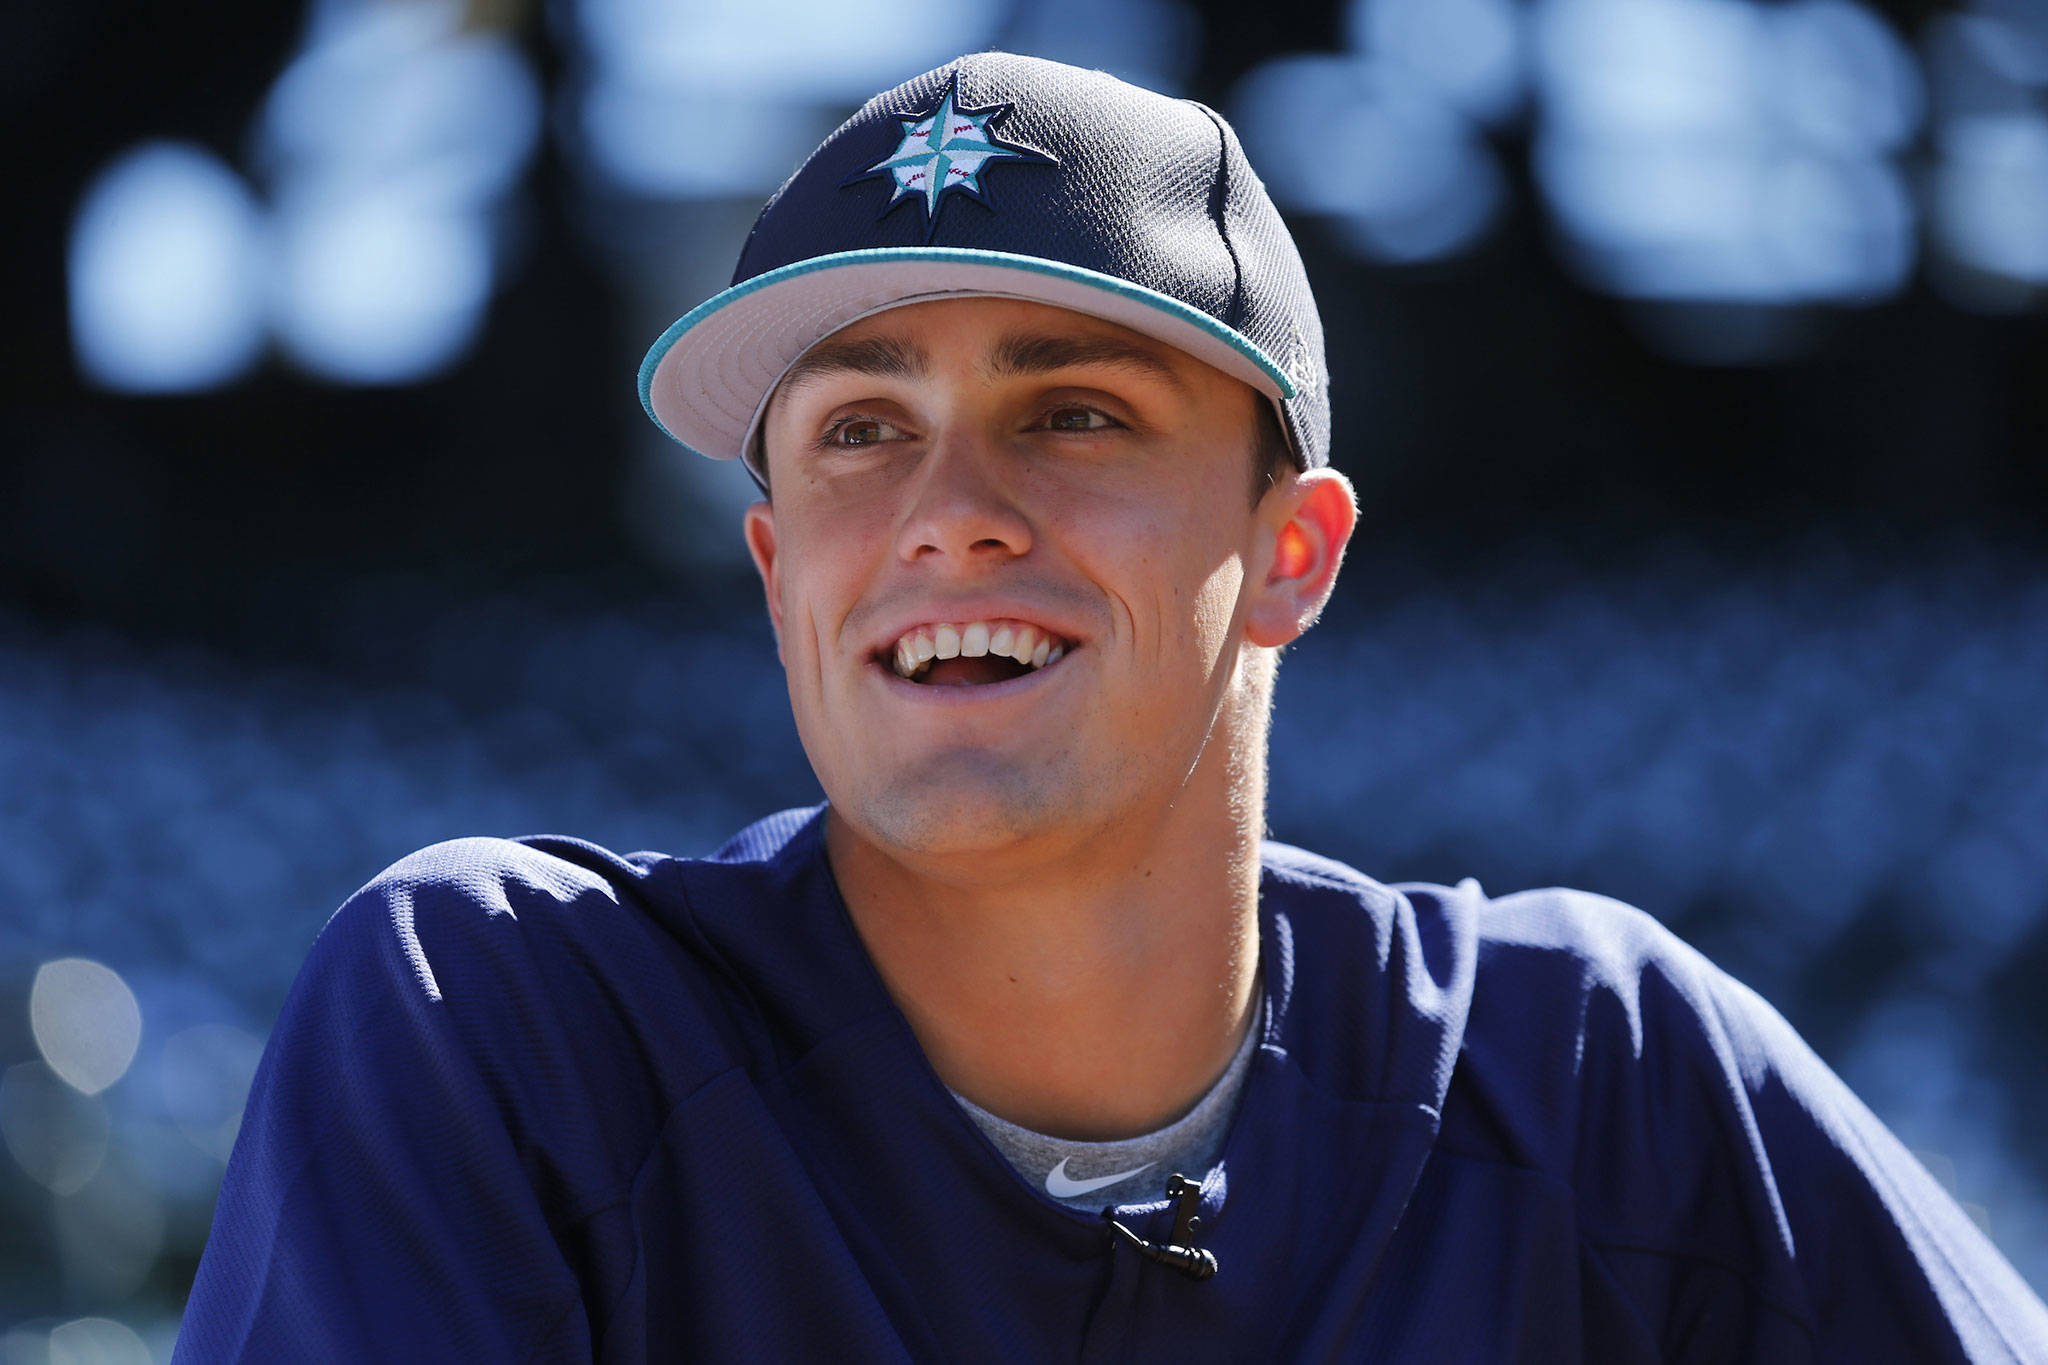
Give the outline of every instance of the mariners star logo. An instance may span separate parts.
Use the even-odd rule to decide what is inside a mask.
[[[913,198],[923,204],[926,242],[930,242],[946,195],[962,193],[993,209],[981,180],[989,165],[1005,161],[1057,165],[1055,159],[1019,143],[998,139],[993,127],[1013,106],[1005,103],[972,109],[959,103],[957,72],[934,107],[920,112],[893,115],[901,128],[901,141],[890,155],[848,179],[844,185],[886,175],[893,181],[893,192],[882,213],[886,214],[904,200]]]

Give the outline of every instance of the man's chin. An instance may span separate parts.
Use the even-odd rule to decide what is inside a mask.
[[[1043,771],[1026,773],[985,758],[978,764],[964,757],[923,768],[915,775],[833,801],[834,806],[860,834],[886,851],[923,859],[994,856],[1077,833],[1091,803],[1059,775]]]

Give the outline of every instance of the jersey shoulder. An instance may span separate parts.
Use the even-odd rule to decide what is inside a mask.
[[[1595,1067],[1717,1069],[1737,1054],[1749,1055],[1760,1031],[1779,1042],[1792,1036],[1771,1008],[1642,910],[1598,893],[1553,887],[1492,897],[1471,877],[1452,885],[1416,881],[1383,883],[1335,859],[1269,842],[1262,856],[1269,898],[1288,909],[1289,930],[1304,941],[1271,955],[1278,966],[1302,951],[1313,954],[1325,990],[1310,999],[1322,1033],[1361,1010],[1387,1016],[1374,1026],[1385,1039],[1414,1038],[1416,1020],[1427,1021],[1456,1054],[1457,1080],[1517,1092],[1497,1107],[1502,1131],[1490,1136],[1508,1159],[1554,1169],[1576,1135],[1571,1108]],[[1742,1046],[1720,1047],[1732,1026]]]
[[[1642,909],[1597,893],[1551,886],[1486,899],[1478,914],[1478,978],[1461,1061],[1468,1090],[1491,1101],[1478,1107],[1490,1120],[1487,1141],[1511,1159],[1574,1180],[1615,1157],[1615,1134],[1643,1137],[1653,1129],[1670,1129],[1658,1142],[1667,1159],[1682,1160],[1686,1143],[1720,1131],[1729,1102],[1773,1073],[1819,1065],[1816,1058],[1775,1009]]]
[[[517,1049],[558,1044],[579,1070],[617,1070],[593,1083],[621,1096],[640,1093],[656,1104],[733,1067],[757,1068],[772,1051],[748,977],[748,943],[734,944],[715,922],[738,915],[758,937],[769,940],[790,915],[770,870],[803,822],[784,815],[747,831],[710,860],[618,854],[585,840],[556,836],[461,838],[431,845],[396,861],[345,902],[322,928],[293,991],[300,1006],[345,997],[348,1009],[313,1011],[341,1025],[367,1011],[435,1010],[434,1034],[513,1074]]]

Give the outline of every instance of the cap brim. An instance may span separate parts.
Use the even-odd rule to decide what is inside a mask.
[[[896,306],[947,296],[1012,297],[1055,305],[1108,320],[1172,345],[1280,402],[1295,396],[1295,383],[1259,346],[1215,318],[1177,299],[1109,275],[1039,258],[963,248],[909,247],[850,251],[796,262],[733,286],[701,304],[668,328],[649,350],[639,370],[640,397],[650,416],[667,434],[696,453],[719,459],[741,458],[775,385],[811,345],[858,319]]]

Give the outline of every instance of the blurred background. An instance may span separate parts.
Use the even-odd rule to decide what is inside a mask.
[[[643,419],[632,386],[639,355],[669,321],[723,285],[759,201],[864,97],[965,50],[994,46],[1093,65],[1224,109],[1295,226],[1328,323],[1339,464],[1359,484],[1365,519],[1335,605],[1283,668],[1273,758],[1273,830],[1391,880],[1578,885],[1640,904],[1770,998],[1959,1197],[2038,1290],[2048,1280],[2048,693],[2048,0],[1264,0],[546,0],[193,0],[177,7],[78,0],[0,8],[0,82],[15,189],[0,259],[12,299],[0,353],[0,1364],[166,1359],[265,1031],[324,916],[380,868],[423,843],[470,833],[573,832],[616,848],[702,853],[756,814],[815,799],[736,528],[745,474],[685,456]]]

